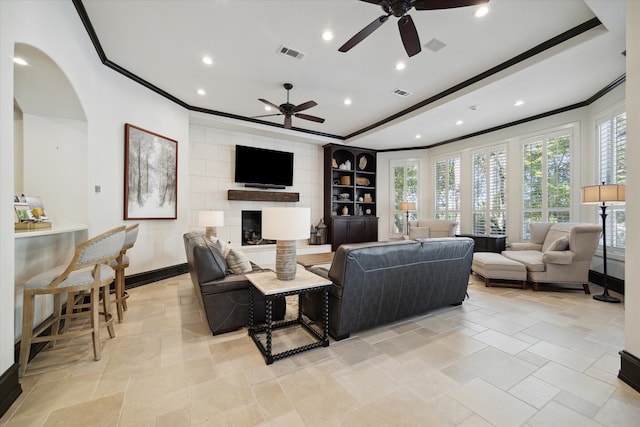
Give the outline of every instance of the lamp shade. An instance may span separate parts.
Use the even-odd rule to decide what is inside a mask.
[[[310,236],[310,208],[300,207],[270,207],[262,209],[262,237],[266,239],[279,240],[289,240],[308,239]]]
[[[399,205],[399,210],[404,211],[411,211],[416,209],[416,203],[414,202],[401,202]]]
[[[582,187],[582,204],[598,204],[602,203],[615,204],[620,204],[625,202],[625,186],[616,184],[603,184],[599,185],[594,185]]]
[[[199,211],[199,225],[207,227],[224,227],[224,211],[216,211],[210,210],[208,211]]]

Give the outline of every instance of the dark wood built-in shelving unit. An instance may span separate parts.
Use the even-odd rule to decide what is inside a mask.
[[[376,151],[333,144],[324,145],[324,216],[328,229],[328,236],[334,252],[341,243],[352,243],[372,241],[378,241],[378,219],[376,215]]]

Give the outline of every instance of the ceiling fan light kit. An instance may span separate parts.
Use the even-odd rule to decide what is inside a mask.
[[[409,58],[421,52],[421,46],[416,27],[411,17],[407,12],[412,8],[419,10],[433,10],[463,7],[484,4],[490,0],[360,0],[365,2],[375,4],[381,6],[386,15],[383,15],[376,19],[356,34],[338,49],[341,52],[347,52],[371,34],[386,22],[392,15],[398,19],[398,26],[401,38]]]
[[[292,127],[292,117],[299,118],[319,123],[324,123],[325,119],[315,116],[299,113],[299,112],[316,106],[317,104],[315,101],[311,100],[298,105],[291,104],[289,100],[289,92],[294,86],[290,83],[284,83],[283,86],[287,93],[287,99],[285,103],[277,105],[267,100],[261,98],[258,100],[271,107],[279,111],[279,113],[257,116],[252,117],[255,118],[270,117],[284,115],[284,128],[289,129]]]

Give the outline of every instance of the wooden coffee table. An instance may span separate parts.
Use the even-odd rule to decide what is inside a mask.
[[[329,252],[325,253],[321,253],[302,255],[297,256],[296,262],[306,268],[316,265],[324,264],[328,264],[332,263],[334,256],[334,252]]]
[[[328,293],[332,282],[299,266],[296,272],[296,277],[292,280],[279,280],[273,271],[249,274],[245,275],[251,284],[249,288],[249,329],[248,333],[265,358],[267,365],[277,360],[319,347],[329,347],[328,330]],[[300,324],[315,340],[311,343],[275,354],[272,353],[272,330]],[[322,300],[323,328],[320,334],[311,324],[303,319],[300,295],[311,292],[322,292],[323,296]],[[296,319],[273,322],[273,302],[276,298],[291,295],[298,295],[298,313]],[[265,296],[265,325],[255,325],[253,309],[254,305],[254,294],[256,290]],[[259,334],[266,334],[266,345],[261,341]]]

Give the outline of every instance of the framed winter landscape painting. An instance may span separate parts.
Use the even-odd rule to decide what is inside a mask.
[[[125,162],[124,205],[124,219],[177,219],[177,141],[171,139],[127,123],[125,127]]]

